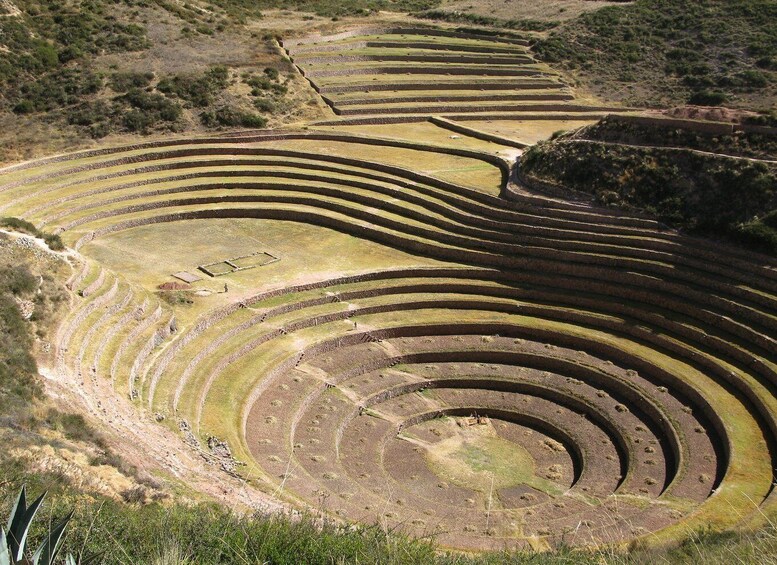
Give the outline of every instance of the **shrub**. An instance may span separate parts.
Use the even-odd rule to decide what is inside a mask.
[[[14,106],[14,111],[18,113],[27,113],[49,111],[65,106],[81,103],[86,96],[97,93],[102,87],[103,82],[100,76],[88,70],[65,68],[44,75],[37,79],[21,82],[10,89],[8,93],[10,98],[20,100]]]
[[[148,115],[144,112],[137,110],[133,110],[126,113],[124,117],[124,125],[127,130],[131,132],[148,133],[151,126],[154,122],[153,118]]]
[[[133,132],[148,133],[151,128],[162,122],[172,123],[177,121],[181,116],[182,108],[177,102],[170,100],[158,93],[150,93],[137,89],[132,89],[123,96],[115,100],[128,104],[133,109],[125,113],[123,120],[124,125],[128,130]]]
[[[742,72],[737,75],[744,86],[759,88],[767,87],[769,81],[763,72],[754,69],[750,69]]]
[[[287,87],[275,81],[276,80],[267,76],[249,75],[244,78],[244,82],[248,85],[252,87],[252,96],[258,96],[268,94],[279,96],[287,93]]]
[[[88,126],[111,119],[112,115],[112,110],[108,103],[102,100],[92,102],[86,102],[81,104],[70,110],[67,114],[67,122],[73,125]]]
[[[223,106],[214,110],[205,112],[201,116],[202,124],[208,127],[216,127],[220,126],[231,127],[239,127],[262,128],[266,127],[267,120],[259,115],[243,111],[237,108],[230,106]]]
[[[37,278],[32,275],[27,266],[23,265],[2,265],[2,270],[0,270],[0,292],[7,293],[14,295],[22,295],[32,293],[37,287]]]
[[[109,83],[112,89],[117,92],[126,92],[132,89],[139,89],[147,87],[155,77],[153,72],[140,73],[138,72],[126,72],[124,73],[114,73],[111,78]]]
[[[35,112],[35,107],[32,101],[28,99],[25,99],[16,104],[13,108],[13,112],[19,114],[29,114]]]
[[[51,234],[44,234],[43,238],[49,248],[55,251],[61,251],[65,249],[65,247],[59,235]]]
[[[37,374],[37,365],[31,353],[32,341],[25,322],[13,297],[15,290],[21,291],[34,283],[19,267],[0,266],[1,274],[0,285],[0,418],[11,418],[17,410],[22,409],[34,398],[42,397],[42,390]]]
[[[740,225],[734,233],[737,240],[749,247],[768,254],[777,255],[777,227],[769,225],[762,221],[757,221],[746,224]]]
[[[22,232],[37,236],[39,232],[37,228],[30,222],[16,217],[4,217],[0,222],[1,226],[17,231]]]
[[[216,95],[227,87],[229,73],[227,68],[223,66],[217,66],[200,75],[178,75],[162,79],[156,87],[159,91],[179,98],[188,102],[197,107],[205,107],[212,104]]]
[[[40,62],[43,67],[51,69],[56,67],[59,63],[59,57],[56,48],[52,45],[46,42],[41,42],[36,45],[33,53],[35,58]]]
[[[696,92],[688,99],[688,103],[691,104],[705,106],[719,106],[727,101],[727,96],[721,92],[710,91],[706,91]]]
[[[173,292],[166,291],[158,293],[165,302],[174,306],[189,306],[195,303],[194,302],[191,293],[183,291],[175,291]]]
[[[263,112],[272,112],[276,109],[276,105],[274,101],[269,99],[259,98],[254,101],[255,108]]]
[[[33,224],[25,220],[13,217],[6,217],[0,220],[0,225],[18,231],[32,235],[44,239],[51,250],[60,251],[64,249],[64,245],[59,236],[42,232],[36,228]]]

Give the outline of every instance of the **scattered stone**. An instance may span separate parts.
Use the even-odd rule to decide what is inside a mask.
[[[541,441],[544,446],[552,451],[557,452],[565,452],[566,450],[563,445],[559,442],[550,438],[546,438]]]

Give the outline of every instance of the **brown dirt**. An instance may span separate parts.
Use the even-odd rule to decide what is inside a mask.
[[[745,117],[756,116],[755,112],[734,109],[722,107],[709,107],[686,105],[656,112],[654,113],[671,116],[675,118],[734,123],[741,123]]]
[[[171,281],[160,284],[157,288],[160,290],[169,291],[186,290],[191,289],[191,285],[187,283]]]

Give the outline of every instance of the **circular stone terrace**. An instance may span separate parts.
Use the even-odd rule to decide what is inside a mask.
[[[0,170],[0,209],[58,234],[79,253],[69,285],[74,306],[58,332],[54,368],[95,415],[122,436],[114,408],[89,400],[99,397],[128,405],[147,426],[167,427],[248,487],[299,508],[434,537],[443,545],[469,550],[630,542],[637,538],[665,542],[705,523],[722,528],[751,522],[774,505],[774,458],[777,453],[777,364],[775,355],[777,276],[774,260],[677,234],[646,218],[523,193],[511,181],[513,146],[468,136],[426,123],[432,142],[389,135],[390,130],[314,129],[174,140],[94,150],[30,162]],[[500,65],[539,74],[521,42],[402,33],[362,34],[288,46],[296,62],[338,95],[334,105],[347,115],[428,113],[428,104],[482,104],[484,95],[512,108],[538,100],[509,89],[437,96],[427,93],[388,103],[377,90],[352,95],[340,82],[380,74],[401,60],[422,78],[441,65],[465,66],[486,81],[500,81],[486,71]],[[235,267],[191,283],[193,306],[173,305],[154,290],[167,274],[219,262]],[[250,257],[259,252],[279,260],[243,268],[229,259]],[[565,103],[566,86],[554,83],[544,103]],[[226,444],[230,456],[219,459],[208,447],[210,437]],[[343,45],[356,54],[329,66]]]

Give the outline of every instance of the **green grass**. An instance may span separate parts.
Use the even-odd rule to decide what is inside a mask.
[[[526,485],[551,495],[560,495],[563,491],[560,486],[537,475],[533,457],[524,447],[479,429],[476,425],[470,430],[466,430],[454,437],[443,441],[429,448],[427,455],[433,469],[442,477],[465,488],[474,488],[488,494],[493,483],[493,489],[497,490],[520,485]]]
[[[703,529],[691,532],[675,547],[649,550],[636,544],[629,549],[574,550],[562,545],[545,553],[523,552],[494,552],[476,556],[439,551],[432,540],[409,539],[398,531],[386,531],[377,526],[341,527],[310,514],[294,520],[283,516],[239,515],[210,504],[195,505],[155,503],[146,505],[128,504],[100,497],[86,497],[59,474],[28,473],[18,461],[2,461],[0,467],[4,481],[0,486],[0,511],[6,516],[21,484],[26,483],[30,494],[36,496],[44,490],[50,491],[30,536],[32,545],[45,534],[50,520],[75,510],[75,514],[67,529],[63,549],[75,554],[104,553],[102,562],[106,565],[193,563],[200,565],[259,563],[276,564],[308,563],[314,565],[358,563],[414,565],[489,565],[506,564],[559,565],[563,564],[598,565],[694,564],[727,565],[731,563],[770,565],[777,550],[777,528],[771,523],[755,531],[725,532]]]

